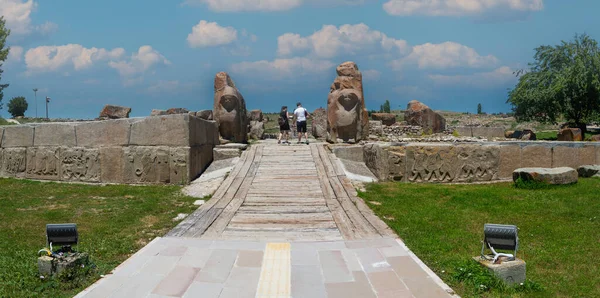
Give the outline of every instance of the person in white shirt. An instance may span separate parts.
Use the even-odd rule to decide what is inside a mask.
[[[297,129],[298,137],[298,142],[296,143],[301,144],[302,134],[304,134],[306,140],[306,144],[309,144],[307,130],[307,118],[311,116],[310,115],[307,110],[303,107],[302,106],[300,102],[299,103],[298,101],[296,110],[294,112],[294,118],[296,118]]]

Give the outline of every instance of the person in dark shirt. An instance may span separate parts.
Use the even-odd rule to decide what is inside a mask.
[[[290,132],[289,115],[287,110],[287,106],[282,106],[279,116],[278,121],[278,123],[280,127],[280,133],[278,139],[278,144],[281,144],[282,138],[286,137],[284,138],[286,139],[282,142],[285,144],[290,144],[289,140],[290,136]]]

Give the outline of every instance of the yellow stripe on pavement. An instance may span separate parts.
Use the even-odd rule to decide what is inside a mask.
[[[267,243],[266,249],[263,258],[263,260],[256,298],[291,298],[291,247],[290,243]]]

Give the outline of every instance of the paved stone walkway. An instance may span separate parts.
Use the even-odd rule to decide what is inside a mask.
[[[282,146],[264,144],[252,146],[242,156],[239,162],[211,199],[181,223],[164,238],[157,238],[105,277],[75,297],[297,297],[452,297],[453,292],[402,243],[385,223],[376,217],[356,193],[334,156],[326,151],[322,144]]]

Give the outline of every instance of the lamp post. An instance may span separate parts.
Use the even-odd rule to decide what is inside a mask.
[[[37,94],[38,88],[33,88],[34,93],[35,101],[36,118],[38,118],[37,102]]]
[[[48,117],[48,103],[50,102],[50,98],[46,96],[46,119],[50,119]]]

